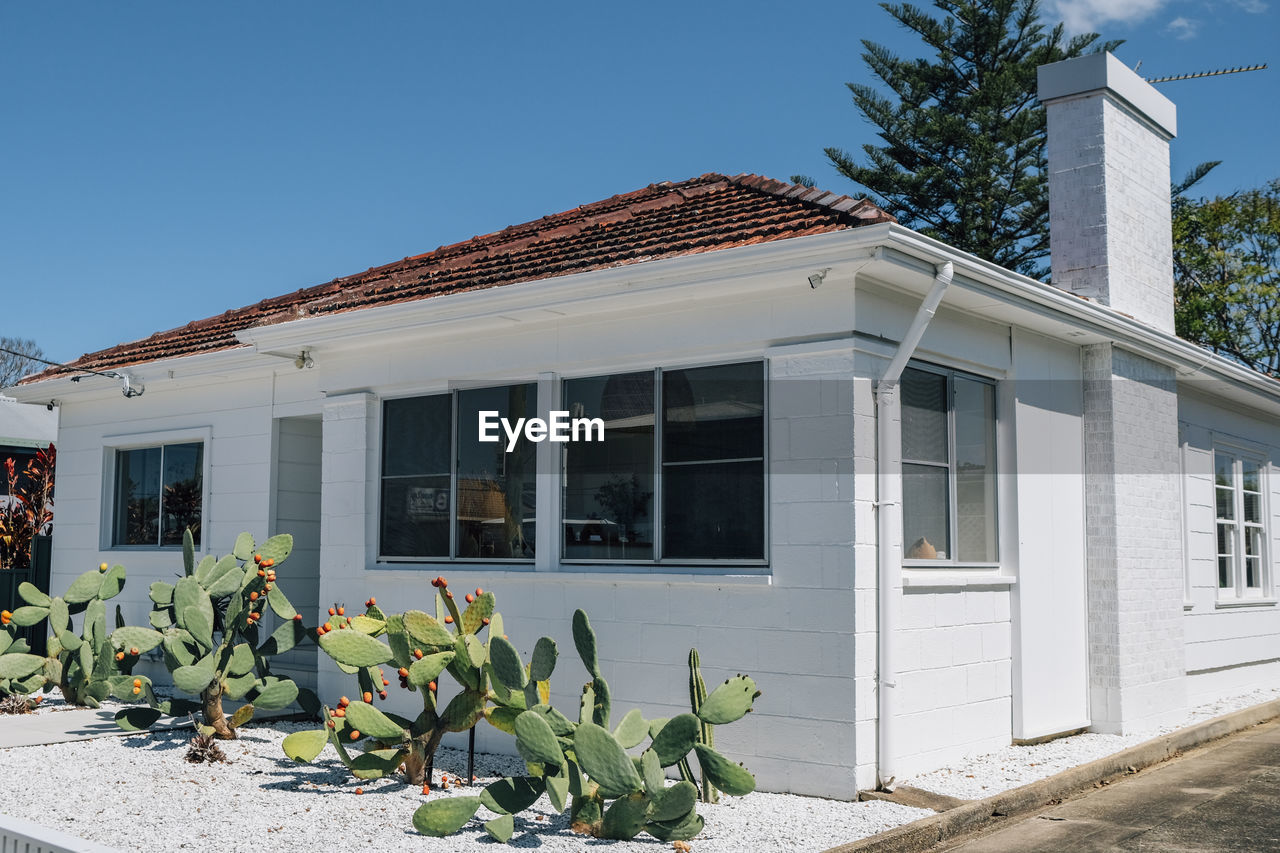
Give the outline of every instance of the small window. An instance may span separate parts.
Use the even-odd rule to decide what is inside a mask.
[[[195,442],[129,449],[120,449],[115,452],[114,510],[112,546],[181,546],[184,531],[190,527],[196,546],[200,547],[203,506],[204,443]]]
[[[907,560],[936,563],[995,564],[998,560],[997,536],[995,387],[993,382],[950,371],[921,366],[905,370],[901,379],[904,555]]]
[[[1262,597],[1269,584],[1266,553],[1265,470],[1260,460],[1234,450],[1215,447],[1213,454],[1216,527],[1216,556],[1219,598]]]
[[[604,441],[571,443],[564,449],[563,559],[578,561],[761,561],[765,558],[764,379],[762,361],[713,366],[628,373],[568,380],[564,384],[564,402],[573,417],[600,418],[604,424]]]
[[[479,412],[488,411],[512,423],[537,416],[537,384],[528,383],[384,401],[383,410],[382,485],[380,550],[382,557],[400,559],[532,560],[534,556],[534,527],[536,506],[535,445],[522,435],[509,453],[505,442],[480,442],[478,427]]]

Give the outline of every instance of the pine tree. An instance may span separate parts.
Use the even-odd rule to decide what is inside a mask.
[[[935,0],[939,18],[909,3],[880,5],[902,25],[916,33],[933,52],[933,58],[900,59],[882,45],[864,39],[863,61],[892,93],[890,98],[866,83],[848,83],[855,105],[878,129],[883,145],[864,144],[865,164],[837,147],[824,150],[840,173],[869,190],[873,200],[907,226],[1012,270],[1043,278],[1048,250],[1048,196],[1044,148],[1045,112],[1036,99],[1037,66],[1083,54],[1099,40],[1097,33],[1066,38],[1061,24],[1047,30],[1040,21],[1039,0]],[[1100,44],[1097,49],[1110,50],[1120,42]]]

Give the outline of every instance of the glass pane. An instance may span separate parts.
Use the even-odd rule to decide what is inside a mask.
[[[1234,458],[1219,451],[1214,451],[1215,481],[1216,485],[1231,487],[1234,485]]]
[[[1243,496],[1244,521],[1254,523],[1262,523],[1262,503],[1260,494],[1245,492]]]
[[[1260,492],[1260,471],[1258,465],[1245,461],[1242,464],[1242,488],[1247,491],[1256,492]]]
[[[384,476],[405,475],[448,475],[451,440],[451,417],[452,401],[450,394],[436,395],[385,401],[383,408],[382,472]]]
[[[161,545],[181,545],[184,531],[190,527],[196,548],[200,545],[201,535],[203,464],[203,443],[167,445],[162,448],[163,470],[163,487]]]
[[[158,545],[161,481],[161,448],[155,447],[133,450],[118,451],[116,461],[115,510],[113,545]]]
[[[1245,547],[1245,554],[1249,557],[1261,557],[1262,553],[1262,532],[1261,528],[1255,527],[1247,527],[1244,529]]]
[[[534,555],[534,524],[536,508],[535,444],[521,434],[511,451],[507,453],[507,440],[502,429],[498,442],[479,442],[479,415],[481,411],[494,412],[514,428],[518,420],[537,417],[536,383],[461,391],[457,393],[458,441],[457,483],[457,557],[483,559],[532,559]]]
[[[1246,573],[1246,577],[1245,584],[1247,588],[1253,589],[1257,589],[1261,587],[1261,562],[1259,558],[1249,557],[1245,559]]]
[[[903,493],[904,557],[908,559],[948,559],[950,550],[948,469],[939,467],[903,464]]]
[[[752,362],[681,370],[664,371],[662,375],[663,413],[663,462],[672,463],[763,458],[764,416],[763,363]]]
[[[764,470],[762,461],[664,466],[663,496],[664,557],[694,559],[762,559],[764,555]]]
[[[960,561],[993,562],[997,561],[997,519],[995,465],[995,388],[990,384],[957,377],[954,381],[954,411],[956,456],[957,556]]]
[[[1226,489],[1219,487],[1216,490],[1216,497],[1217,517],[1225,519],[1234,519],[1235,515],[1234,496],[1234,491],[1230,489]]]
[[[566,559],[647,560],[654,559],[654,373],[639,372],[565,381],[563,403],[572,418],[601,418],[604,422],[604,442],[577,441],[566,444],[563,510],[563,554]]]
[[[1229,589],[1234,586],[1233,577],[1234,571],[1233,558],[1230,556],[1220,556],[1218,559],[1218,584],[1220,589]]]
[[[1234,553],[1235,525],[1231,524],[1223,524],[1221,523],[1217,525],[1217,553],[1221,555],[1229,555]]]
[[[393,557],[449,557],[451,474],[450,460],[452,395],[436,395],[385,401],[383,408],[382,468],[383,472],[379,548],[382,555]]]
[[[435,476],[383,478],[382,486],[380,551],[385,557],[448,557],[449,553],[450,477],[446,474]]]
[[[903,371],[901,382],[902,410],[901,434],[903,459],[944,463],[949,462],[947,415],[947,376],[909,368]]]

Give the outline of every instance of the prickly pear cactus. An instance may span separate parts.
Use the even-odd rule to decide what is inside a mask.
[[[357,677],[359,701],[340,700],[335,708],[323,707],[324,728],[291,734],[282,745],[287,756],[298,762],[310,762],[329,744],[355,776],[364,779],[386,776],[403,766],[408,782],[419,785],[429,780],[435,752],[445,733],[467,731],[483,718],[508,732],[517,714],[526,708],[526,685],[531,684],[535,703],[539,682],[524,680],[519,691],[511,692],[490,677],[494,667],[509,665],[510,657],[503,657],[502,618],[495,610],[495,595],[480,589],[464,595],[466,607],[460,610],[446,579],[438,577],[431,583],[437,590],[434,615],[417,609],[388,615],[370,598],[364,613],[348,616],[340,603],[329,608],[329,618],[314,631],[318,644],[343,672]],[[422,693],[422,710],[413,721],[377,709],[373,705],[375,698],[385,700],[391,683],[383,668],[395,668],[400,689]],[[438,702],[438,681],[447,672],[460,688],[443,708]],[[554,659],[554,646],[542,650],[541,663],[548,676]],[[363,752],[348,750],[348,745],[363,740],[367,747]]]
[[[664,720],[645,720],[638,708],[627,713],[611,732],[609,688],[599,666],[596,636],[585,613],[579,609],[572,620],[575,645],[592,681],[584,686],[576,723],[543,701],[533,704],[528,682],[538,668],[538,651],[527,669],[512,646],[495,637],[489,641],[494,690],[527,699],[525,708],[516,714],[510,728],[530,774],[499,780],[486,787],[476,802],[467,797],[427,802],[415,812],[413,825],[426,835],[450,834],[467,824],[481,805],[500,815],[483,826],[497,841],[506,842],[513,833],[512,815],[528,807],[545,793],[556,809],[568,807],[573,831],[605,839],[628,840],[643,832],[667,843],[696,837],[705,824],[696,810],[700,790],[691,777],[667,787],[665,768],[678,767],[688,772],[690,752],[697,756],[706,789],[741,797],[755,789],[755,777],[711,748],[711,726],[733,722],[749,712],[759,693],[750,677],[736,676],[707,694],[699,672],[697,651],[691,652],[691,696],[695,711]],[[637,758],[626,751],[650,741]],[[550,668],[537,672],[550,677]]]
[[[203,723],[218,739],[234,739],[236,728],[251,719],[256,709],[282,709],[296,702],[318,708],[318,701],[299,690],[290,679],[270,674],[270,658],[288,651],[307,639],[310,634],[279,584],[276,571],[292,551],[292,537],[287,534],[274,536],[259,545],[248,532],[238,536],[232,553],[219,559],[209,554],[196,564],[192,536],[185,532],[183,550],[184,574],[174,583],[156,581],[148,590],[153,606],[149,619],[150,627],[120,626],[107,638],[115,655],[129,660],[159,647],[176,689],[199,698],[199,702],[181,699],[159,702],[144,680],[140,692],[148,707],[128,708],[116,715],[117,724],[126,729],[147,728],[163,715],[181,716],[199,710]],[[261,637],[260,620],[268,608],[282,621],[269,636]],[[247,701],[231,717],[223,712],[223,699]]]

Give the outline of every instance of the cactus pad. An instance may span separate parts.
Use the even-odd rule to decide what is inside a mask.
[[[480,798],[476,796],[459,796],[432,800],[419,807],[413,815],[413,824],[418,831],[425,835],[440,837],[452,834],[462,828],[474,815],[481,803]]]

